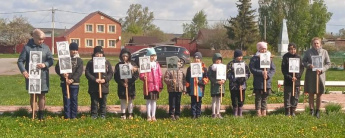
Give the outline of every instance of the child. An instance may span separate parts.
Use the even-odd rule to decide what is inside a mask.
[[[91,100],[91,115],[92,119],[96,119],[99,115],[103,119],[105,119],[106,115],[106,108],[107,96],[109,92],[109,81],[111,80],[113,73],[112,67],[109,61],[107,60],[106,59],[105,66],[106,71],[105,73],[101,73],[101,79],[99,79],[99,73],[94,73],[93,63],[93,59],[92,59],[87,63],[85,71],[85,75],[88,80],[88,93],[90,94]],[[96,46],[92,55],[92,57],[105,57],[104,52],[102,48],[102,46]],[[101,84],[101,90],[102,98],[100,98],[99,93],[99,84]]]
[[[164,80],[167,85],[167,89],[169,94],[169,115],[170,115],[172,120],[178,120],[180,115],[180,104],[182,92],[184,93],[186,92],[186,88],[185,83],[186,85],[185,75],[183,71],[179,68],[177,69],[179,70],[167,70],[164,76]],[[180,63],[179,61],[177,66],[180,67]]]
[[[295,44],[294,43],[290,43],[288,46],[288,53],[284,54],[282,61],[281,68],[281,70],[284,76],[284,99],[285,115],[288,116],[295,116],[295,112],[298,102],[299,95],[300,91],[300,80],[302,76],[304,69],[303,65],[302,64],[300,56],[297,54],[296,50],[297,48]],[[298,58],[300,61],[299,69],[299,73],[295,73],[295,76],[293,76],[293,73],[289,73],[289,66],[290,68],[289,62],[289,58]],[[294,89],[296,90],[293,97],[292,94],[293,89]],[[293,82],[295,82],[295,88],[293,86]]]
[[[122,49],[119,57],[120,61],[115,67],[115,71],[114,78],[116,82],[118,85],[118,96],[120,100],[121,104],[121,119],[126,119],[126,108],[128,108],[128,112],[129,114],[128,118],[131,119],[133,119],[133,99],[134,101],[136,94],[135,89],[135,82],[139,75],[138,73],[137,66],[134,62],[130,60],[131,58],[131,53],[126,49]],[[121,79],[120,73],[120,69],[119,64],[125,64],[129,65],[130,69],[132,72],[132,78],[128,79]],[[126,93],[126,86],[128,90],[128,104],[127,106]],[[127,66],[122,66],[125,67]]]
[[[162,75],[160,67],[160,64],[156,61],[157,59],[156,53],[154,49],[155,48],[148,48],[147,51],[146,56],[150,56],[150,58],[151,72],[145,73],[140,73],[140,78],[144,83],[144,99],[146,99],[147,119],[149,121],[156,121],[156,116],[155,118],[156,110],[156,102],[159,98],[159,94],[163,88],[162,79]],[[146,92],[145,80],[147,80],[147,85],[148,92]],[[148,95],[145,94],[148,93]]]
[[[78,97],[80,78],[81,77],[83,70],[83,62],[78,53],[78,44],[73,42],[69,46],[71,59],[72,69],[72,73],[68,73],[60,74],[60,70],[59,63],[58,61],[55,67],[55,70],[58,75],[60,75],[61,85],[63,95],[64,111],[64,118],[67,119],[72,119],[76,118],[78,109]],[[67,93],[66,84],[69,85],[69,93],[70,97],[68,100]],[[67,78],[67,82],[66,82],[66,78]]]
[[[246,80],[248,80],[250,76],[249,66],[245,65],[245,77],[241,77],[235,78],[235,70],[234,65],[235,67],[236,63],[244,63],[242,51],[237,49],[237,50],[234,51],[234,59],[227,64],[227,70],[228,68],[227,77],[229,80],[229,87],[231,95],[231,98],[233,110],[233,115],[236,116],[242,116],[242,109],[245,99],[245,92],[247,84],[246,85]],[[240,93],[240,87],[241,85],[242,93],[242,100],[241,102]]]
[[[263,53],[270,55],[270,53],[267,49],[267,43],[265,42],[258,42],[257,45],[257,52],[251,59],[249,65],[250,70],[253,75],[254,79],[253,82],[255,97],[255,109],[257,113],[258,116],[266,116],[267,104],[267,100],[268,96],[271,91],[271,84],[272,78],[275,72],[275,66],[273,62],[271,61],[269,67],[270,65],[270,68],[266,68],[266,71],[264,71],[264,68],[260,68],[260,54]],[[266,93],[264,90],[264,80],[266,80]]]
[[[216,79],[217,73],[217,67],[218,65],[222,65],[222,57],[220,53],[215,53],[212,58],[213,64],[209,66],[208,73],[208,77],[211,82],[211,88],[210,88],[212,100],[212,118],[221,118],[222,120],[222,117],[220,113],[221,100],[221,96],[224,97],[224,92],[225,88],[223,84],[225,83],[225,80],[220,80]]]
[[[197,95],[194,95],[194,78],[191,77],[191,68],[190,66],[187,70],[186,77],[186,82],[187,92],[191,97],[191,108],[192,118],[195,119],[200,117],[201,115],[201,110],[202,98],[204,95],[205,86],[208,82],[207,73],[207,67],[206,69],[204,62],[203,64],[201,60],[202,59],[202,55],[200,52],[196,52],[194,55],[194,62],[197,63],[202,63],[202,72],[202,77],[200,77],[196,78],[196,84],[199,101],[197,101]]]

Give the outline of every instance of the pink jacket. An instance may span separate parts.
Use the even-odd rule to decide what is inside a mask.
[[[143,92],[145,95],[146,90],[144,76],[145,78],[145,74],[147,74],[147,80],[148,88],[148,92],[151,92],[156,91],[161,92],[161,91],[163,88],[162,78],[162,74],[161,70],[160,65],[157,61],[156,63],[156,67],[154,68],[151,67],[151,72],[144,73],[140,73],[140,79],[144,82],[143,87]]]

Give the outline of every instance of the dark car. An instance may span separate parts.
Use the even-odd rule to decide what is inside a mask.
[[[189,64],[190,62],[190,52],[185,48],[180,46],[166,45],[161,45],[153,47],[155,49],[157,56],[157,61],[162,65],[166,65],[166,57],[177,56],[180,60],[181,66],[182,68],[185,64]],[[131,60],[136,62],[136,64],[139,64],[139,57],[145,56],[148,48],[144,48],[132,53],[132,58]]]

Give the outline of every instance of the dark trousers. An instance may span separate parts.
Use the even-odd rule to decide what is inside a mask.
[[[102,98],[99,97],[99,93],[97,92],[92,92],[91,94],[90,92],[91,102],[91,116],[93,117],[97,117],[98,113],[101,116],[105,116],[106,112],[107,99],[107,95],[109,94],[102,93]]]
[[[197,102],[197,97],[195,96],[191,96],[191,110],[192,116],[201,116],[201,111],[202,97],[199,97],[199,102]]]
[[[233,108],[242,107],[245,99],[245,90],[242,90],[242,100],[241,102],[240,94],[240,90],[232,90],[230,91],[231,95],[231,99]]]
[[[179,92],[169,92],[169,115],[178,115],[179,117],[180,113],[180,109],[181,95],[183,93]]]
[[[79,85],[70,85],[69,87],[70,97],[68,100],[66,85],[65,83],[61,83],[62,92],[63,96],[64,110],[64,118],[67,119],[73,119],[77,117],[78,107],[78,99]]]
[[[287,108],[293,107],[296,108],[298,103],[299,95],[300,91],[299,87],[296,87],[295,90],[294,96],[292,96],[292,88],[293,90],[292,86],[284,86],[284,107]]]
[[[257,90],[259,89],[256,89],[254,90],[255,94],[255,110],[266,110],[267,108],[267,99],[269,94],[271,90],[272,89],[268,88],[267,89],[265,93],[263,89]]]

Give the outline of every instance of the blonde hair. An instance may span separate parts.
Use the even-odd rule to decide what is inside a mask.
[[[318,37],[314,37],[314,39],[313,37],[311,43],[313,44],[314,41],[317,40],[321,43],[320,44],[322,43],[322,39]]]

